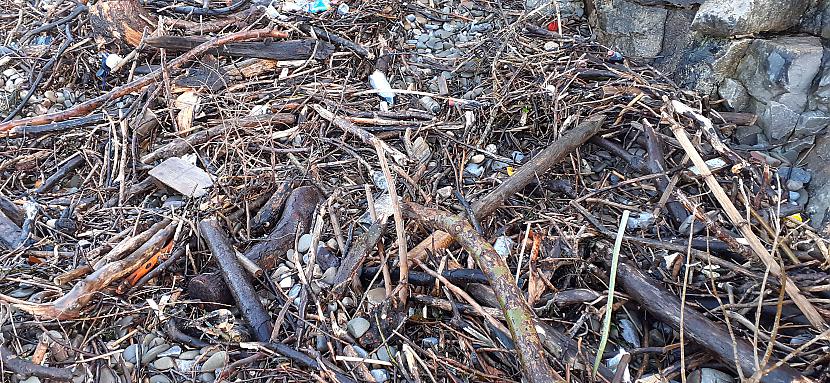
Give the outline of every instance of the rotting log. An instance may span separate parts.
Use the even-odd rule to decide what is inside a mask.
[[[206,52],[220,56],[226,56],[280,60],[305,60],[311,58],[319,60],[326,60],[334,51],[334,46],[327,42],[311,39],[303,40],[273,41],[229,43],[212,48]],[[153,36],[145,40],[148,45],[157,48],[161,48],[177,52],[190,50],[209,40],[201,36]]]
[[[486,276],[497,297],[512,337],[526,379],[531,383],[556,381],[561,382],[565,381],[548,363],[543,350],[543,346],[536,329],[533,313],[512,275],[504,259],[496,253],[492,246],[479,235],[465,218],[436,209],[428,208],[412,203],[406,203],[401,206],[403,214],[428,226],[445,231],[455,239],[475,260]]]
[[[89,19],[94,32],[98,35],[124,42],[133,47],[138,47],[146,30],[149,35],[155,28],[148,21],[156,19],[136,0],[106,0],[97,2],[89,7]]]
[[[505,200],[545,173],[552,167],[599,132],[605,119],[605,115],[596,115],[587,119],[552,143],[544,150],[532,158],[494,190],[472,204],[472,209],[477,219],[488,216],[501,207]],[[437,252],[453,243],[453,237],[444,231],[436,231],[409,251],[408,258],[411,263],[413,259],[424,260],[428,251]]]
[[[750,376],[757,371],[755,364],[755,348],[743,339],[733,339],[728,332],[693,309],[687,306],[683,311],[683,329],[685,336],[716,354],[727,366],[733,366],[737,363],[744,371],[745,376]],[[620,263],[617,277],[628,294],[661,321],[679,331],[681,324],[680,317],[682,308],[680,300],[674,295],[661,288],[658,282],[642,273],[638,268],[625,261]],[[778,368],[771,370],[761,378],[761,382],[770,383],[803,382],[812,382],[812,380],[804,376],[799,372],[785,364]],[[775,364],[776,360],[771,360],[766,368]]]
[[[250,277],[237,260],[235,251],[231,246],[227,237],[215,219],[210,219],[202,220],[199,224],[200,233],[207,243],[214,258],[219,265],[224,279],[242,314],[252,329],[256,339],[262,342],[269,342],[272,328],[270,318],[254,288]]]
[[[265,271],[269,271],[275,267],[280,257],[284,256],[288,250],[293,248],[295,239],[298,231],[308,230],[315,210],[322,198],[317,189],[311,186],[304,186],[296,189],[290,194],[285,204],[281,217],[268,236],[251,247],[244,255]],[[191,298],[207,303],[231,303],[233,298],[231,292],[218,274],[204,273],[192,278],[188,285],[188,291]]]

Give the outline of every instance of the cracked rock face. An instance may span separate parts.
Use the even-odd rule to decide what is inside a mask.
[[[641,58],[654,58],[660,54],[663,44],[663,39],[668,11],[663,7],[654,7],[644,6],[628,0],[595,0],[593,4],[595,8],[592,17],[593,24],[597,26],[597,32],[599,40],[620,51],[626,55]]]
[[[692,24],[692,29],[701,33],[712,36],[725,37],[764,32],[774,32],[783,31],[797,25],[810,2],[809,0],[708,0],[701,5]]]

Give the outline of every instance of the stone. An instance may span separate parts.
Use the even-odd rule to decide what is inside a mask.
[[[478,164],[473,163],[469,163],[465,168],[465,171],[467,174],[477,178],[481,176],[482,175],[484,171],[484,167]]]
[[[764,132],[761,128],[755,125],[750,126],[737,126],[734,136],[738,143],[742,145],[752,146],[758,144],[758,134]]]
[[[766,40],[762,39],[753,40],[747,49],[743,59],[737,66],[735,78],[743,84],[750,95],[758,101],[764,103],[774,100],[787,106],[796,113],[800,114],[806,108],[808,95],[812,89],[813,81],[819,72],[823,55],[823,47],[819,38],[810,36],[785,36]]]
[[[718,88],[718,93],[726,102],[727,107],[734,111],[743,111],[748,107],[750,99],[749,94],[744,86],[736,80],[731,78],[727,78],[722,82]]]
[[[475,164],[479,164],[483,162],[486,158],[485,155],[481,154],[475,154],[477,155],[473,155],[470,159],[470,162]]]
[[[438,345],[439,343],[439,339],[435,337],[426,337],[428,338],[424,338],[421,340],[421,344],[425,347],[434,347]]]
[[[378,288],[372,289],[366,292],[367,301],[373,305],[378,305],[382,303],[386,300],[386,292],[385,288],[382,287]]]
[[[806,0],[707,0],[700,6],[692,23],[692,29],[706,35],[724,37],[765,32],[774,32],[786,30],[798,24],[810,1]]]
[[[173,383],[170,378],[164,375],[155,375],[151,377],[150,376],[149,382],[152,383]]]
[[[773,142],[779,142],[785,139],[794,131],[800,117],[798,113],[786,105],[773,101],[769,101],[760,115],[758,121],[766,136]]]
[[[337,274],[337,268],[335,267],[330,267],[324,272],[322,277],[321,280],[325,283],[331,286],[332,285],[334,284],[335,278]]]
[[[803,189],[804,185],[802,182],[795,180],[790,179],[786,182],[786,186],[789,191],[798,191]]]
[[[813,136],[821,132],[830,125],[830,117],[826,115],[823,112],[814,110],[802,113],[800,117],[793,133],[795,137],[800,137]]]
[[[180,359],[175,359],[176,369],[181,372],[188,373],[193,371],[197,363],[196,359],[184,359],[178,358]]]
[[[300,253],[304,253],[308,251],[311,245],[312,239],[312,235],[308,233],[306,233],[301,236],[298,241],[297,247],[297,251]]]
[[[370,323],[367,319],[360,317],[356,317],[349,321],[347,325],[347,330],[352,337],[356,339],[361,337],[367,332],[370,327]]]
[[[201,373],[197,378],[200,383],[211,383],[215,382],[216,378],[214,374],[213,373],[205,372],[206,373]]]
[[[558,6],[560,15],[563,19],[578,18],[582,17],[584,13],[583,2],[579,0],[525,0],[525,12],[534,15],[539,15],[545,17],[551,17],[556,15],[557,7]]]
[[[444,186],[446,187],[439,188],[436,192],[439,198],[444,199],[449,198],[452,194],[453,190],[453,186]]]
[[[659,55],[662,49],[664,32],[667,15],[666,8],[644,6],[628,0],[594,0],[594,12],[595,17],[591,17],[591,21],[597,32],[597,38],[601,43],[621,52],[623,55],[638,58],[653,58]]]
[[[812,179],[812,175],[809,171],[802,168],[783,166],[779,168],[778,174],[783,178],[788,180],[794,180],[802,183],[803,184],[808,184]]]
[[[499,236],[496,240],[493,246],[495,250],[498,254],[504,258],[506,258],[510,256],[512,249],[515,245],[511,238],[506,236]]]
[[[389,376],[388,372],[384,369],[372,369],[374,370],[370,370],[370,373],[377,383],[382,383],[388,380],[389,380]]]
[[[166,350],[170,348],[170,344],[161,344],[156,346],[149,349],[141,358],[141,364],[146,364],[152,361],[157,358],[159,354]]]
[[[291,276],[287,276],[279,281],[279,287],[283,289],[290,289],[294,284],[293,278]]]
[[[2,72],[3,76],[4,76],[8,78],[14,77],[18,75],[18,71],[14,68],[7,68]]]
[[[381,171],[377,171],[377,170],[372,172],[372,178],[373,182],[375,185],[377,187],[381,190],[388,190],[389,185],[388,184],[385,177],[384,173]]]
[[[325,335],[319,334],[318,334],[315,339],[315,347],[317,351],[324,352],[328,351],[328,341]]]
[[[112,369],[108,367],[104,367],[99,370],[98,377],[98,383],[119,383],[120,379]]]
[[[392,357],[397,354],[397,350],[391,346],[382,346],[375,352],[375,359],[390,362],[392,361]]]
[[[181,346],[175,345],[157,355],[160,357],[179,356],[182,352]]]
[[[724,372],[717,370],[709,368],[701,368],[703,369],[692,371],[687,378],[687,383],[731,383],[735,381],[735,378],[728,374]]]
[[[152,363],[153,367],[159,370],[165,370],[170,369],[176,367],[176,363],[174,361],[171,357],[163,357],[158,359]]]
[[[789,142],[781,148],[781,156],[785,158],[792,163],[797,162],[798,156],[805,150],[813,146],[815,140],[815,136],[806,136]]]
[[[788,199],[791,203],[796,204],[798,203],[796,202],[800,199],[801,195],[799,192],[793,191],[789,191],[788,194]]]
[[[133,344],[124,349],[122,355],[125,361],[133,364],[137,364],[138,360],[138,354],[140,354],[140,350],[141,346],[137,344]]]
[[[30,377],[24,380],[21,380],[20,383],[39,383],[42,381],[36,376],[30,376]]]
[[[203,364],[201,368],[201,372],[213,372],[218,369],[224,367],[226,364],[228,359],[228,355],[227,351],[219,351],[210,356]]]
[[[317,248],[317,252],[315,260],[318,266],[323,270],[328,269],[333,267],[335,268],[340,265],[340,259],[334,254],[330,251],[328,246],[321,243]],[[337,245],[335,239],[334,245],[336,250]]]

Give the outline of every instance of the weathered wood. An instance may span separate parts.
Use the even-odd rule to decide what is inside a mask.
[[[516,193],[543,174],[570,153],[582,145],[597,133],[598,133],[605,119],[605,115],[598,115],[590,118],[581,123],[574,129],[569,131],[525,164],[509,178],[495,189],[479,200],[475,201],[472,205],[472,209],[476,217],[480,219],[491,214],[499,208],[507,198]],[[443,231],[437,231],[410,250],[407,259],[425,259],[428,252],[438,251],[450,245],[453,241],[452,236]]]
[[[250,223],[251,232],[258,233],[267,229],[275,224],[279,217],[279,214],[287,198],[293,190],[292,183],[291,181],[283,181],[277,188],[272,195],[251,220]]]
[[[8,249],[13,249],[17,244],[22,234],[22,229],[13,221],[9,218],[0,210],[0,245]]]
[[[13,202],[5,197],[0,195],[0,211],[4,214],[10,219],[18,226],[22,226],[25,216],[24,211],[20,208]]]
[[[230,290],[243,316],[251,327],[257,340],[261,342],[269,342],[272,328],[270,317],[261,302],[254,288],[249,275],[239,263],[235,251],[231,246],[227,237],[215,219],[210,219],[202,220],[199,224],[200,233],[208,244],[214,258],[219,265],[223,278]]]
[[[71,381],[73,376],[72,370],[65,368],[58,368],[38,365],[28,360],[17,357],[13,352],[4,346],[0,345],[0,359],[4,372],[8,371],[26,377],[35,376],[42,379],[49,379],[52,381]]]
[[[348,252],[341,262],[333,282],[331,292],[335,300],[339,299],[356,276],[365,259],[381,238],[385,230],[386,220],[379,220],[371,225],[364,234],[358,237],[349,249]]]
[[[517,354],[523,369],[525,378],[532,383],[536,383],[556,381],[561,382],[565,381],[547,362],[543,351],[543,347],[535,326],[533,313],[512,275],[504,259],[495,251],[493,247],[478,234],[465,218],[436,209],[427,208],[413,203],[402,204],[403,214],[422,223],[447,232],[455,238],[475,261],[486,275],[490,285],[496,294],[516,348]]]
[[[207,51],[214,55],[278,60],[303,60],[311,58],[319,60],[326,60],[334,51],[334,46],[329,43],[312,39],[276,41],[245,42],[231,43],[218,46]],[[208,38],[199,36],[154,36],[146,39],[146,43],[150,46],[175,51],[188,51],[209,40]]]
[[[725,329],[706,318],[701,314],[688,306],[684,308],[683,317],[684,333],[688,338],[712,351],[727,365],[734,366],[736,362],[740,365],[744,372],[745,376],[750,376],[756,372],[754,347],[742,339],[733,339]],[[624,261],[620,262],[617,277],[628,294],[661,321],[679,330],[680,326],[681,302],[674,294],[668,292],[660,287],[658,282],[642,273],[638,268]],[[771,383],[800,382],[813,382],[796,370],[785,364],[761,377],[761,382]],[[763,368],[769,368],[778,361],[770,360],[769,364]]]
[[[102,36],[115,39],[128,44],[133,47],[137,47],[140,43],[145,30],[149,35],[155,28],[146,20],[152,20],[154,19],[146,9],[136,0],[106,0],[104,1],[99,1],[89,7],[89,19],[95,33]]]
[[[72,171],[76,169],[85,163],[85,157],[80,153],[76,153],[57,167],[54,173],[50,176],[39,186],[33,191],[37,194],[51,190],[55,186]]]

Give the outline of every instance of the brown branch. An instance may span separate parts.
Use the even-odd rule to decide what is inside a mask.
[[[72,371],[68,369],[43,366],[39,365],[18,357],[10,350],[4,346],[0,345],[0,360],[2,360],[2,368],[25,377],[35,376],[44,379],[50,379],[60,381],[70,381],[73,376]]]
[[[495,251],[492,246],[476,232],[466,219],[437,209],[428,208],[412,203],[406,203],[401,206],[403,212],[407,217],[416,219],[422,223],[447,232],[454,237],[475,260],[487,276],[491,286],[498,296],[500,305],[515,344],[517,353],[527,380],[532,383],[564,380],[547,362],[543,350],[543,346],[535,328],[533,313],[515,282],[505,261]]]
[[[127,257],[121,260],[110,262],[74,285],[70,291],[60,298],[48,304],[35,304],[22,300],[0,294],[0,300],[10,303],[17,308],[42,318],[65,320],[74,319],[78,317],[82,308],[89,303],[95,294],[111,284],[128,276],[145,262],[163,246],[165,245],[175,230],[176,224],[164,219],[153,227],[164,227],[158,230],[155,234]]]
[[[114,89],[109,92],[82,103],[68,110],[0,123],[0,132],[6,132],[6,136],[14,136],[18,133],[17,128],[26,126],[47,124],[67,120],[71,118],[86,115],[108,102],[137,91],[157,81],[162,77],[164,68],[159,68],[149,74]],[[276,38],[288,38],[287,33],[267,28],[262,29],[239,32],[216,38],[201,44],[193,49],[172,60],[166,68],[168,70],[177,70],[186,63],[214,48],[231,42],[258,39],[267,37]]]
[[[595,135],[600,129],[605,119],[605,115],[597,115],[586,120],[554,142],[524,165],[503,183],[485,196],[471,205],[476,218],[480,219],[491,214],[501,206],[506,199],[521,190],[538,176],[545,173],[552,167]],[[453,243],[453,237],[444,231],[437,231],[422,241],[410,251],[407,258],[424,260],[428,252],[437,252]]]

